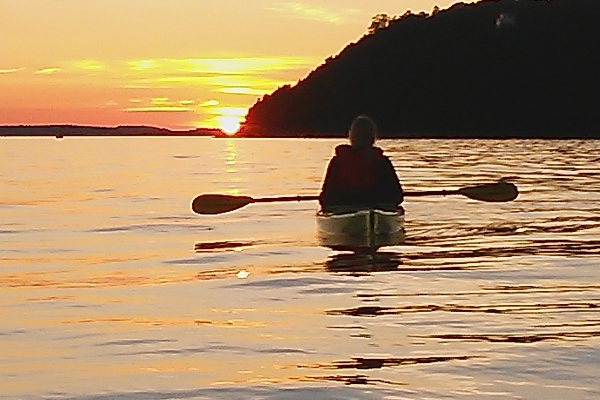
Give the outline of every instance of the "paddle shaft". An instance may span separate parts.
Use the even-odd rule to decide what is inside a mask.
[[[308,201],[314,200],[318,200],[320,196],[314,195],[298,195],[294,196],[289,196],[271,197],[253,198],[251,203],[258,203],[277,202]]]
[[[407,191],[403,192],[403,197],[445,196],[456,195],[461,195],[475,200],[499,202],[500,201],[510,201],[517,197],[518,193],[517,187],[506,181],[501,180],[493,184],[485,184],[476,186],[466,187],[454,190],[440,190],[418,191]],[[319,200],[319,196],[311,195],[299,196],[266,197],[262,198],[252,198],[248,203],[269,202],[302,201],[315,200]]]
[[[404,197],[412,197],[433,196],[439,196],[458,195],[463,194],[458,190],[433,190],[431,191],[411,191],[405,192],[403,193]]]
[[[302,201],[314,201],[319,200],[319,196],[315,195],[297,195],[295,196],[285,196],[271,197],[253,198],[251,202],[252,203],[285,202]],[[437,190],[433,191],[422,191],[418,192],[414,191],[403,192],[404,197],[412,197],[433,196],[437,196],[460,195],[461,193],[457,190]]]
[[[237,196],[218,194],[205,194],[195,198],[192,203],[192,210],[199,214],[206,214],[213,215],[233,211],[252,203],[287,202],[313,201],[321,199],[319,195],[304,195],[273,197],[254,198],[249,196]],[[514,184],[501,180],[494,184],[487,184],[476,186],[464,187],[457,190],[438,190],[417,192],[413,191],[404,192],[404,197],[436,196],[461,195],[474,200],[490,202],[504,202],[514,200],[518,195],[518,190]]]

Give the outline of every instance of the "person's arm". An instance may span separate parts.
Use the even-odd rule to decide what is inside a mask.
[[[335,185],[333,176],[335,175],[336,167],[336,157],[333,157],[328,164],[319,197],[319,204],[323,207],[329,204],[330,205],[335,196]]]
[[[382,164],[382,175],[381,180],[382,188],[382,192],[384,195],[386,203],[391,203],[397,205],[401,204],[403,201],[403,190],[395,169],[389,158],[385,156],[385,160]]]

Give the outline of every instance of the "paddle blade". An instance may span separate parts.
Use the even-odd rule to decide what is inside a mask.
[[[235,196],[219,194],[205,194],[196,197],[192,202],[191,207],[195,213],[206,215],[211,215],[224,213],[236,210],[253,202],[254,199],[248,196]]]
[[[501,180],[494,184],[489,184],[467,187],[462,188],[458,190],[459,193],[469,198],[476,200],[490,202],[504,202],[511,201],[517,198],[518,194],[518,190],[515,185],[504,180]]]

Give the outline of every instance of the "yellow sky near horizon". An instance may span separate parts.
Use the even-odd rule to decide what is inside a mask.
[[[255,1],[231,0],[209,1],[187,0],[166,1],[162,0],[0,0],[0,13],[3,17],[0,35],[0,125],[29,124],[73,124],[109,126],[131,124],[143,124],[178,129],[198,127],[217,127],[234,130],[252,104],[262,96],[285,84],[297,82],[331,55],[337,54],[350,42],[358,40],[365,32],[372,16],[380,12],[398,16],[410,8],[413,12],[429,11],[436,5],[446,9],[454,1],[408,0],[374,0],[367,5],[358,0]]]

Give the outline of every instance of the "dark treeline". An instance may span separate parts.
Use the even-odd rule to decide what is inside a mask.
[[[221,130],[215,129],[200,128],[186,131],[175,131],[164,128],[145,126],[127,126],[105,127],[90,126],[70,125],[21,125],[17,126],[0,126],[0,136],[53,136],[57,137],[78,136],[226,136]]]
[[[448,9],[427,14],[407,14],[381,22],[381,15],[377,15],[367,34],[356,43],[350,44],[337,56],[327,60],[296,85],[283,87],[257,101],[249,111],[240,135],[249,136],[344,136],[352,119],[359,114],[369,115],[377,122],[384,137],[534,137],[554,138],[585,137],[600,138],[600,50],[599,0],[485,0],[475,4],[457,4]]]

